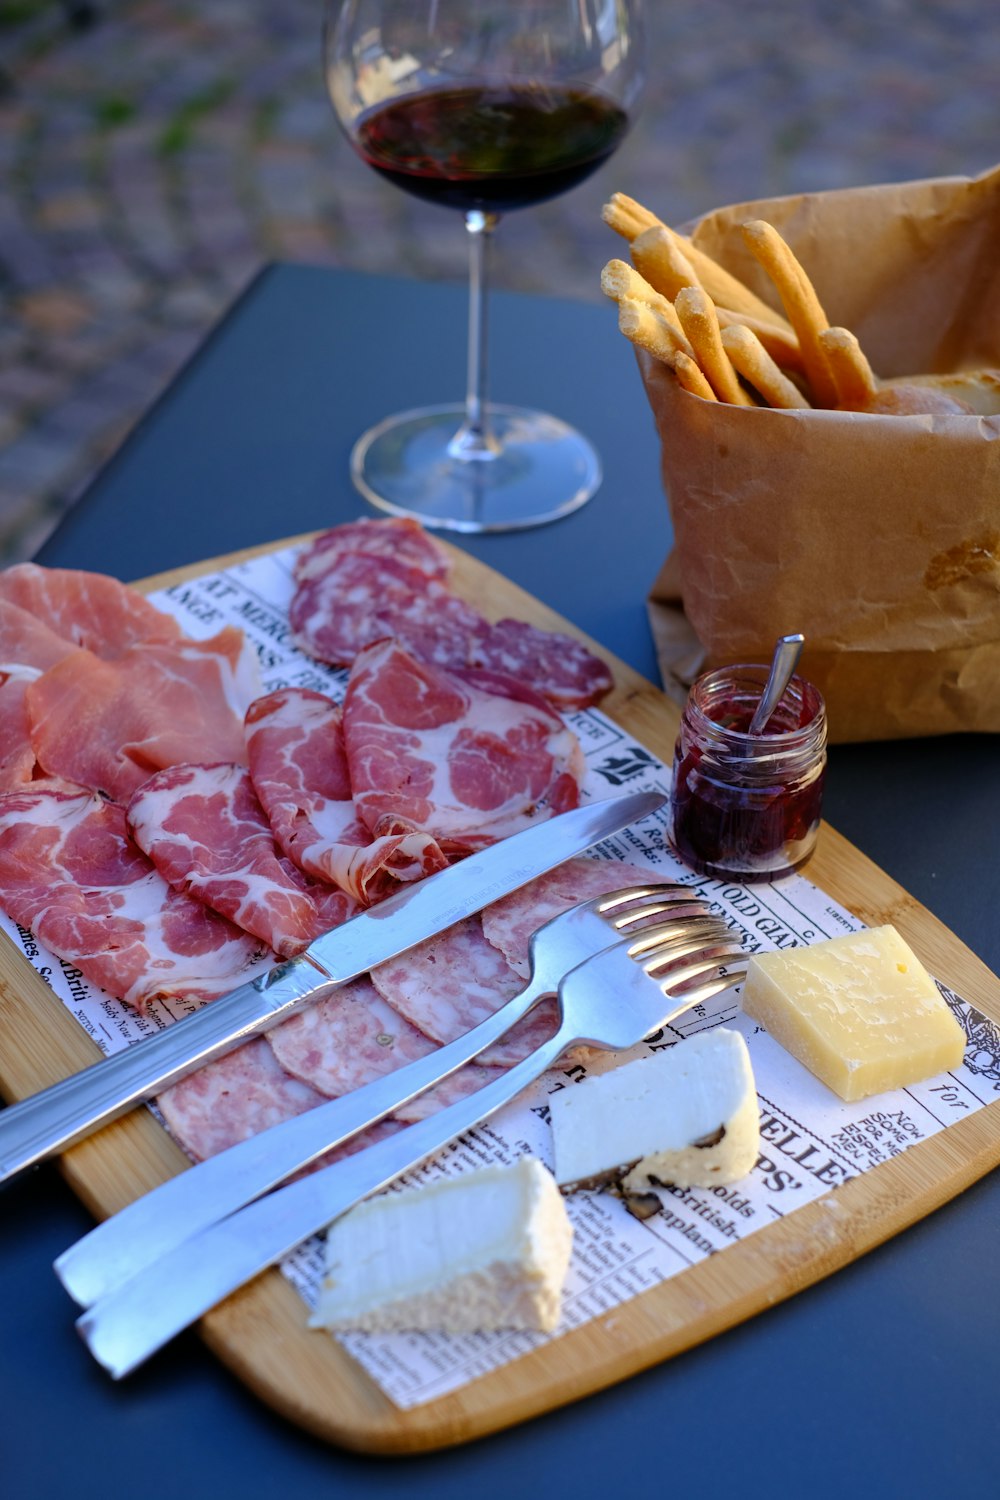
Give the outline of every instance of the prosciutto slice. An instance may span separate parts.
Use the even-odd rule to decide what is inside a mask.
[[[423,660],[447,667],[473,666],[475,642],[487,628],[484,618],[432,576],[388,557],[347,551],[334,557],[326,571],[305,578],[298,584],[290,606],[289,617],[295,643],[310,657],[334,664],[349,666],[363,648],[384,637],[393,636]]]
[[[649,869],[618,861],[578,857],[566,861],[551,871],[485,908],[482,913],[482,929],[488,941],[498,949],[517,974],[527,977],[530,973],[529,946],[531,933],[561,912],[578,903],[633,885],[662,884],[662,874]]]
[[[26,688],[47,669],[74,651],[75,647],[26,610],[0,596],[0,792],[18,789],[41,774],[30,739],[30,724],[26,700]]]
[[[51,952],[75,964],[91,982],[140,1010],[159,997],[174,997],[207,1002],[238,987],[269,957],[259,943],[219,916],[169,886],[127,834],[124,810],[87,791],[32,790],[0,796],[0,903],[13,920],[30,929]]]
[[[524,987],[521,979],[498,950],[486,940],[479,917],[466,920],[373,970],[370,978],[381,996],[413,1025],[439,1043],[449,1043],[490,1016]],[[523,1059],[556,1031],[558,1024],[558,1008],[554,1001],[544,1001],[491,1047],[480,1054],[480,1063],[508,1067]]]
[[[330,995],[278,1025],[266,1035],[281,1067],[327,1096],[338,1097],[434,1050],[434,1044],[383,1001],[368,979],[360,979],[333,991]]]
[[[251,704],[246,720],[246,740],[251,777],[276,840],[285,855],[310,876],[337,885],[365,907],[383,899],[401,883],[420,879],[446,866],[447,860],[434,839],[423,833],[401,833],[374,840],[354,808],[340,706],[324,695],[307,689],[286,688],[264,696]]]
[[[165,1092],[156,1101],[173,1136],[189,1156],[200,1162],[261,1132],[304,1113],[326,1101],[323,1095],[284,1072],[264,1038],[256,1038],[185,1078]],[[400,1128],[383,1121],[321,1156],[308,1170],[316,1170],[356,1152]]]
[[[434,836],[447,854],[464,853],[577,805],[584,764],[577,738],[544,702],[508,680],[480,673],[459,677],[417,660],[392,639],[371,646],[358,657],[350,676],[344,706],[344,731],[355,807],[374,836],[418,828]]]
[[[113,659],[138,642],[167,642],[180,640],[183,631],[173,617],[155,608],[140,592],[106,575],[69,569],[50,569],[31,563],[20,563],[0,573],[0,599],[27,611],[72,645],[87,648],[103,658]]]
[[[345,892],[310,879],[280,852],[246,769],[226,762],[215,766],[189,765],[172,767],[149,778],[131,798],[126,816],[133,838],[169,883],[224,916],[287,958],[304,950],[317,936],[347,920],[357,905]]]
[[[47,772],[86,786],[122,804],[155,770],[191,761],[246,761],[242,722],[247,706],[260,691],[255,660],[241,631],[228,626],[206,642],[189,639],[129,646],[117,660],[103,660],[88,649],[77,650],[58,662],[27,688],[26,699],[35,756]]]
[[[361,553],[393,560],[446,584],[451,572],[451,559],[444,547],[415,520],[401,517],[364,518],[332,528],[316,537],[298,556],[293,570],[296,582],[317,577],[328,571],[336,560],[347,553]]]

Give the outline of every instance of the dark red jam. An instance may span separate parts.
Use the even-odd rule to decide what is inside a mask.
[[[684,713],[675,751],[671,804],[673,844],[683,861],[700,873],[746,880],[772,880],[796,870],[813,850],[819,830],[826,761],[826,721],[822,698],[815,686],[795,677],[764,732],[753,737],[747,732],[767,675],[767,667],[739,666],[708,673],[693,685]]]

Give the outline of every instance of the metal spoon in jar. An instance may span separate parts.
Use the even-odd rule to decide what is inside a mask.
[[[748,728],[748,735],[759,735],[763,732],[781,700],[794,673],[804,645],[804,636],[800,633],[781,636],[776,643],[769,674],[764,691]]]

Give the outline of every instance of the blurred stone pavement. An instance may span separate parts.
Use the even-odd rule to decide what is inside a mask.
[[[320,0],[0,0],[0,565],[29,556],[259,267],[280,258],[431,278],[465,276],[465,245],[459,218],[393,189],[358,161],[338,133],[320,76]],[[1000,17],[993,0],[647,0],[649,91],[641,117],[619,155],[588,183],[546,206],[512,215],[502,226],[494,255],[496,285],[598,300],[598,271],[619,244],[599,220],[600,204],[616,188],[637,197],[674,224],[718,204],[771,194],[983,170],[1000,159]]]

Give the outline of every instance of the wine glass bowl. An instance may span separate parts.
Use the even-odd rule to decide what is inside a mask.
[[[501,214],[542,202],[576,186],[604,163],[624,138],[641,86],[639,0],[328,0],[324,45],[327,86],[337,117],[358,155],[387,181],[424,200],[463,212],[470,245],[470,300],[468,374],[465,403],[419,409],[386,419],[358,440],[351,457],[352,478],[369,501],[390,512],[417,516],[425,525],[471,532],[522,528],[552,520],[584,504],[600,484],[600,461],[588,442],[558,418],[519,407],[491,405],[486,398],[486,301],[489,244]]]

